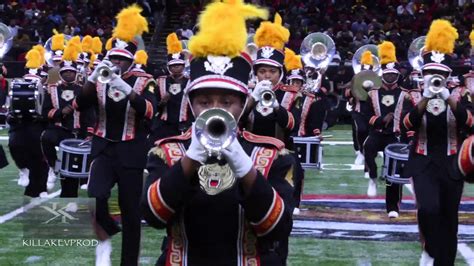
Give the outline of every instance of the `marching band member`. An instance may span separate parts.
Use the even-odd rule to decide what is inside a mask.
[[[6,69],[1,63],[0,66],[0,109],[1,113],[0,115],[3,123],[6,123],[7,113],[8,113],[7,108],[6,106],[5,106],[8,95],[9,83],[6,78],[5,79],[6,73],[2,70]],[[0,169],[4,168],[5,167],[9,164],[4,150],[2,145],[0,145]]]
[[[143,170],[146,165],[148,124],[150,123],[154,113],[154,101],[152,91],[155,85],[154,79],[148,74],[131,70],[137,46],[136,36],[140,36],[144,31],[148,31],[148,24],[145,18],[140,15],[142,9],[135,4],[120,11],[117,17],[117,24],[113,32],[113,38],[106,46],[109,50],[106,57],[95,69],[89,77],[81,92],[76,98],[74,107],[80,111],[92,106],[97,109],[97,122],[93,134],[91,156],[93,160],[90,170],[88,186],[88,195],[96,199],[96,211],[93,219],[99,243],[96,249],[96,265],[110,265],[110,256],[112,247],[110,238],[121,230],[109,213],[108,202],[112,188],[117,182],[118,188],[118,197],[121,214],[123,235],[121,261],[121,265],[138,265],[140,238],[140,219],[139,204],[143,182]],[[108,69],[111,77],[110,82],[102,83],[97,80],[103,71]]]
[[[32,197],[47,195],[46,186],[48,167],[46,163],[43,159],[43,155],[41,149],[40,136],[44,128],[45,124],[39,113],[26,117],[18,117],[15,113],[10,111],[6,120],[10,126],[9,131],[9,147],[11,155],[20,172],[18,184],[25,187],[24,195]],[[33,48],[27,53],[26,58],[27,59],[26,66],[29,72],[22,77],[27,81],[35,85],[35,89],[42,85],[42,79],[39,75],[40,69],[44,62],[44,58],[37,49]]]
[[[285,86],[282,82],[284,75],[284,53],[283,49],[285,44],[289,38],[289,30],[282,26],[282,20],[279,14],[275,14],[274,22],[266,21],[261,23],[254,36],[255,44],[259,47],[256,59],[253,64],[253,70],[258,82],[255,88],[251,94],[252,98],[249,105],[253,111],[250,115],[250,119],[252,128],[252,133],[260,135],[275,137],[284,142],[287,148],[292,149],[292,140],[290,137],[291,132],[297,129],[299,125],[300,110],[300,106],[297,102],[298,96],[298,91],[295,87],[289,86]],[[277,98],[273,101],[273,106],[267,107],[262,105],[261,95],[265,90],[272,90]]]
[[[352,134],[355,148],[356,152],[356,158],[354,164],[359,165],[363,165],[365,161],[363,145],[369,133],[369,119],[367,116],[369,112],[370,106],[367,102],[357,98],[351,93],[351,88],[347,88],[345,92],[345,97],[348,98],[352,105],[352,110],[351,114],[352,120]],[[371,50],[367,50],[362,53],[360,60],[361,66],[361,71],[368,70],[373,71],[374,63],[374,55],[369,51]],[[368,177],[368,171],[366,166],[364,171],[366,176]],[[367,90],[371,89],[368,86]]]
[[[169,73],[167,76],[160,76],[157,80],[158,87],[155,91],[155,95],[158,103],[157,110],[157,115],[153,122],[152,133],[150,137],[150,143],[153,144],[156,140],[180,134],[188,129],[190,125],[190,112],[186,98],[184,96],[184,90],[189,79],[184,75],[184,71],[186,60],[186,56],[181,44],[175,32],[168,35],[166,40],[168,53],[168,61],[167,65]]]
[[[148,223],[154,227],[167,229],[167,241],[158,265],[167,265],[178,261],[184,265],[285,265],[285,260],[278,252],[277,244],[288,240],[292,222],[292,187],[284,178],[292,173],[291,166],[294,158],[285,152],[284,143],[274,138],[255,135],[247,131],[239,131],[229,146],[221,151],[221,160],[209,156],[209,152],[201,145],[195,123],[190,130],[182,135],[159,140],[149,154],[148,168],[150,175],[147,183],[151,183],[147,191],[143,204],[144,216]],[[191,62],[190,83],[187,88],[191,109],[197,117],[205,111],[215,108],[224,109],[238,122],[244,111],[248,95],[248,82],[251,69],[250,55],[243,53],[246,41],[245,18],[266,17],[266,11],[236,0],[210,3],[199,18],[200,31],[190,41],[190,49],[194,57]]]
[[[390,42],[386,41],[378,46],[378,50],[382,71],[382,87],[372,89],[369,93],[369,97],[368,101],[370,106],[368,115],[370,128],[369,135],[364,143],[364,154],[370,177],[367,194],[370,198],[376,196],[376,180],[378,176],[375,159],[379,151],[383,151],[387,145],[394,143],[399,142],[398,138],[400,134],[400,120],[404,105],[399,103],[403,103],[409,97],[402,93],[399,83],[400,72],[395,52],[395,46]],[[397,218],[399,215],[399,203],[401,196],[402,186],[391,182],[387,181],[386,188],[386,208],[389,218]]]
[[[77,83],[76,77],[78,72],[76,62],[81,50],[79,36],[75,36],[69,41],[64,51],[59,71],[60,78],[60,82],[48,85],[47,91],[42,108],[42,115],[49,120],[50,124],[41,135],[41,146],[44,155],[50,168],[49,172],[53,171],[57,160],[57,154],[55,148],[59,145],[62,140],[70,138],[85,138],[88,125],[92,131],[92,124],[91,117],[85,112],[80,112],[74,109],[72,105],[75,98],[82,89],[81,85]],[[80,180],[76,178],[68,178],[61,176],[61,192],[60,197],[78,197],[77,192]],[[51,190],[54,186],[55,179],[48,178],[47,189]]]
[[[448,89],[445,82],[451,72],[450,63],[455,41],[459,37],[456,30],[447,20],[434,20],[431,25],[426,38],[424,50],[422,55],[423,59],[422,73],[423,77],[423,97],[412,111],[405,116],[403,123],[407,130],[415,130],[415,140],[411,150],[409,160],[406,166],[409,176],[413,176],[413,181],[417,204],[417,215],[420,234],[423,241],[423,251],[419,265],[453,265],[455,261],[457,246],[458,213],[463,187],[463,179],[455,166],[463,128],[472,126],[472,115],[465,107],[470,98],[467,91],[461,88]]]

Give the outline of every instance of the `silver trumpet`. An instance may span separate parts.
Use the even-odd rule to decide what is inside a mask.
[[[435,74],[431,77],[426,85],[429,91],[430,90],[433,94],[437,94],[440,93],[445,87],[446,89],[446,80],[443,76]]]
[[[261,92],[259,104],[263,107],[265,107],[269,108],[273,106],[276,100],[276,96],[274,92],[271,90],[265,90]]]
[[[237,136],[237,123],[232,114],[223,109],[217,108],[212,108],[203,112],[196,118],[195,127],[196,135],[201,144],[205,147],[209,154],[209,156],[216,156],[219,158],[222,150],[229,146]]]
[[[101,83],[105,83],[104,84],[108,83],[113,79],[114,75],[118,75],[120,69],[116,66],[103,66],[98,69],[99,73],[99,76],[97,80]]]

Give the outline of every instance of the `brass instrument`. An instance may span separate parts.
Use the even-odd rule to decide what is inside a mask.
[[[117,66],[109,65],[103,65],[105,66],[101,66],[97,71],[99,72],[98,81],[98,82],[106,84],[110,82],[113,78],[115,75],[119,75],[119,70],[120,70]]]
[[[259,103],[261,106],[269,108],[273,106],[276,100],[276,96],[274,92],[271,90],[266,90],[262,92],[260,96],[260,101]]]
[[[223,109],[217,108],[212,108],[203,112],[196,118],[195,127],[196,135],[201,144],[205,147],[209,154],[209,156],[215,156],[220,157],[221,150],[226,148],[233,142],[237,135],[237,123],[232,114]]]
[[[410,76],[413,82],[416,82],[418,87],[423,81],[423,79],[421,73],[421,67],[423,66],[423,62],[422,53],[425,43],[426,36],[421,36],[412,41],[412,42],[409,47],[407,55],[408,60],[414,71],[413,71],[411,76]]]
[[[358,74],[359,72],[363,71],[361,62],[362,56],[362,54],[366,51],[370,51],[372,55],[373,62],[372,71],[380,75],[382,71],[380,61],[378,57],[378,48],[376,45],[372,44],[368,44],[359,48],[354,54],[352,58],[352,66],[354,73],[354,74]]]
[[[425,87],[434,94],[438,94],[439,93],[445,88],[446,88],[446,80],[443,76],[436,74],[429,79],[427,85],[426,83]]]
[[[254,40],[254,34],[249,34],[247,40],[246,48],[246,52],[250,55],[251,59],[254,60],[257,58],[258,47],[255,43]]]
[[[48,66],[52,67],[56,66],[55,65],[53,61],[53,55],[54,51],[52,51],[52,37],[51,37],[45,42],[44,47],[46,51],[45,54],[45,59],[48,64]],[[64,34],[64,46],[66,46],[68,41],[73,37],[69,35]]]
[[[2,59],[5,54],[9,51],[12,45],[12,42],[13,38],[9,29],[8,26],[3,23],[0,23],[0,59]]]

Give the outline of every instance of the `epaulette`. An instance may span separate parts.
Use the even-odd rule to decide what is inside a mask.
[[[166,162],[166,155],[164,150],[159,146],[156,146],[152,148],[148,153],[148,155],[152,155],[152,154],[157,156],[161,159]]]
[[[165,143],[173,141],[183,141],[191,139],[192,135],[191,133],[191,129],[180,135],[174,136],[169,137],[158,140],[155,142],[155,146],[157,146],[157,147]]]
[[[285,146],[283,142],[277,139],[272,137],[256,135],[252,133],[247,131],[243,131],[242,133],[242,137],[246,140],[252,143],[259,144],[270,145],[278,149],[279,151],[284,150]]]
[[[296,86],[292,86],[284,85],[285,86],[280,86],[279,89],[283,91],[296,93],[300,91],[299,90]]]
[[[135,71],[132,70],[132,71],[127,72],[124,76],[123,78],[127,78],[133,76],[138,77],[142,77],[153,78],[153,76],[145,72],[141,72]]]

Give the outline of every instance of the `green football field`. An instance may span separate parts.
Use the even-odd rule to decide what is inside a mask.
[[[374,199],[367,198],[366,193],[368,180],[364,178],[362,167],[353,165],[355,157],[351,142],[351,133],[348,126],[338,126],[323,133],[332,136],[324,146],[323,170],[306,170],[303,202],[300,215],[294,217],[294,228],[290,241],[288,265],[417,265],[421,253],[416,224],[413,197],[407,188],[404,189],[400,217],[395,220],[389,220],[386,216],[384,204],[384,184],[381,180],[378,185],[378,196]],[[3,201],[0,205],[0,265],[94,265],[95,248],[91,245],[84,246],[52,245],[35,245],[30,242],[26,242],[28,227],[35,227],[35,224],[26,223],[30,211],[22,214],[23,206],[35,208],[53,202],[55,198],[34,202],[23,198],[23,188],[17,185],[16,180],[19,173],[10,157],[10,166],[0,170],[0,197]],[[456,265],[474,265],[474,185],[466,184],[460,214],[459,244]],[[153,265],[159,255],[163,232],[144,225],[142,231],[140,265]],[[113,237],[113,265],[120,265],[121,235]],[[67,231],[47,229],[51,238],[63,238],[67,232],[72,239],[80,229]],[[111,212],[117,213],[116,189],[111,198]],[[53,197],[58,194],[59,184],[51,192]],[[7,153],[6,140],[0,141]],[[86,191],[80,190],[81,197],[86,197]],[[378,158],[379,172],[382,159]]]

